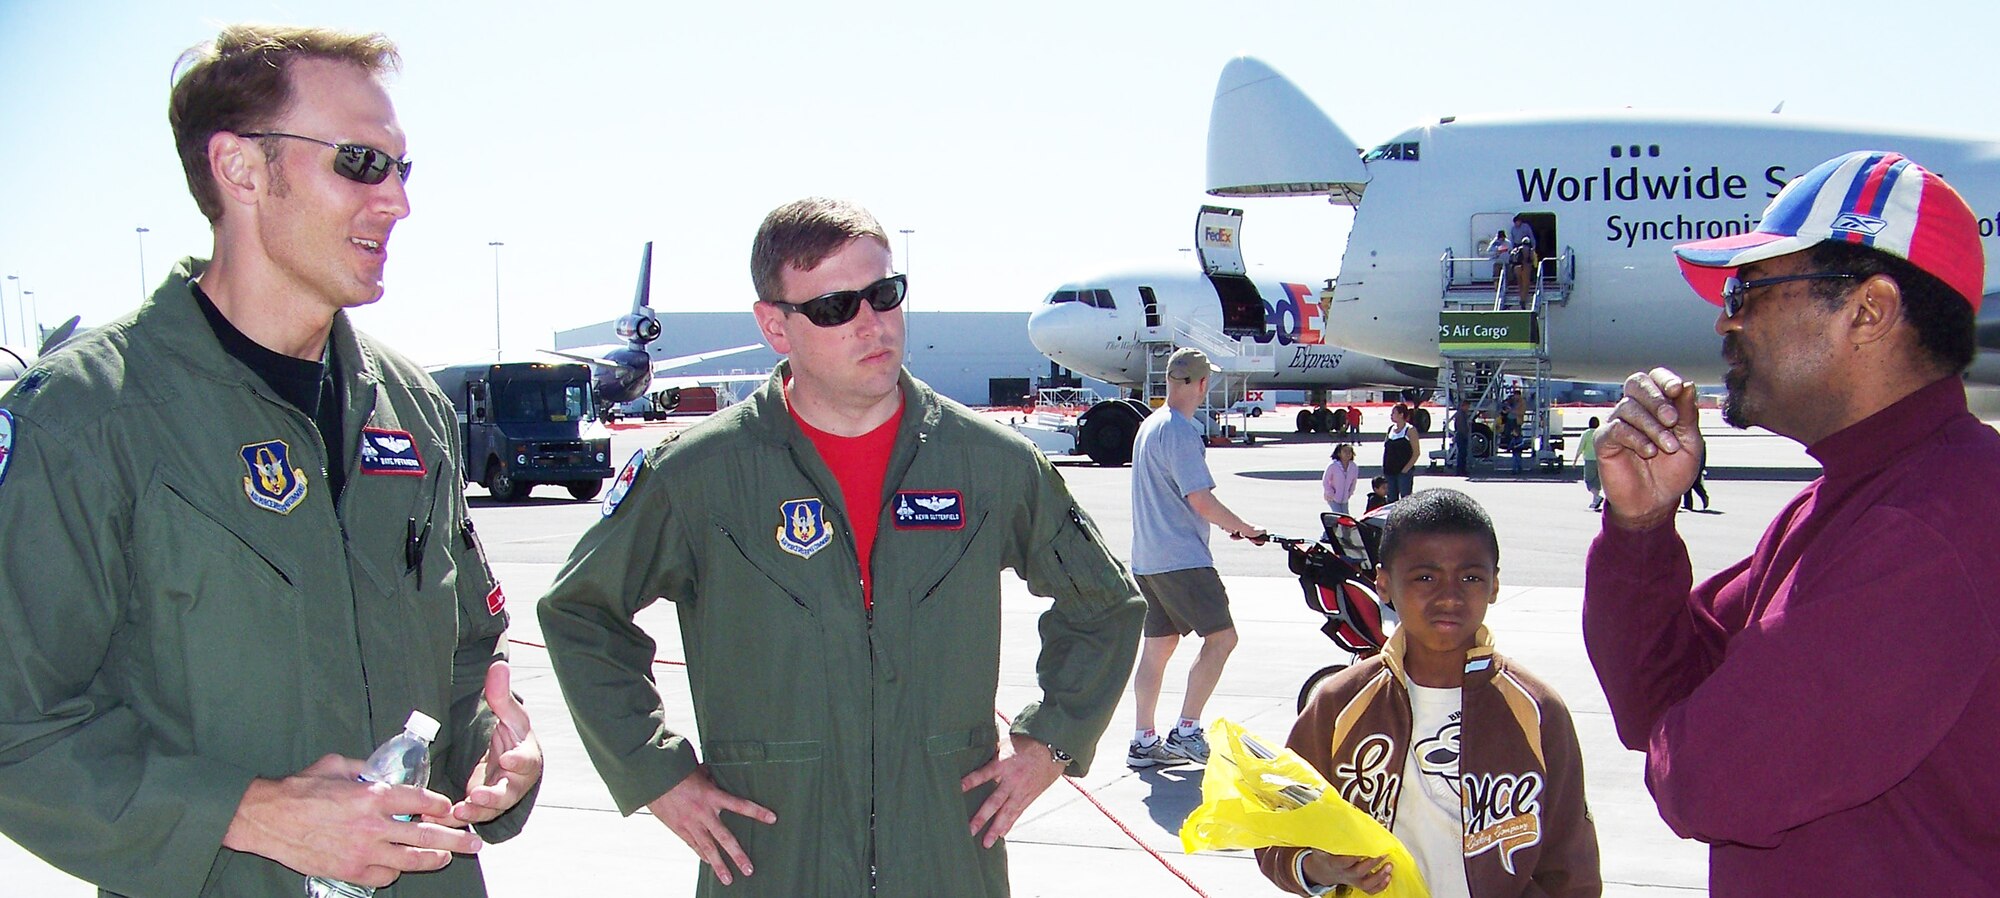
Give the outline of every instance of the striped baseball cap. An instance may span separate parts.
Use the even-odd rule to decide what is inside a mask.
[[[1674,246],[1683,275],[1697,293],[1712,304],[1721,305],[1723,284],[1741,266],[1804,250],[1825,241],[1836,240],[1874,248],[1906,260],[1955,290],[1977,313],[1983,293],[1985,263],[1977,219],[1962,196],[1939,176],[1897,153],[1859,150],[1827,161],[1786,185],[1766,209],[1755,231]]]

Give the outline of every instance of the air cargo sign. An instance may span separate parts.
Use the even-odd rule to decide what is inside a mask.
[[[1474,354],[1504,353],[1518,351],[1532,352],[1536,347],[1533,312],[1522,310],[1504,311],[1445,311],[1440,313],[1438,340],[1440,353],[1449,355],[1455,352]]]
[[[1639,242],[1681,243],[1730,236],[1755,231],[1762,207],[1794,177],[1784,165],[1771,165],[1754,174],[1726,171],[1720,165],[1644,167],[1630,164],[1620,167],[1604,166],[1592,171],[1552,167],[1515,169],[1521,204],[1532,207],[1545,207],[1553,204],[1712,203],[1716,206],[1689,207],[1690,214],[1676,211],[1670,218],[1662,212],[1630,214],[1629,208],[1606,216],[1603,240],[1631,248]],[[2000,235],[2000,212],[1981,214],[1980,232],[1983,239]]]

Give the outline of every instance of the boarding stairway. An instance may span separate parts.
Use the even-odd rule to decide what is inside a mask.
[[[1201,322],[1180,318],[1163,318],[1154,302],[1148,301],[1145,310],[1145,325],[1139,333],[1140,347],[1145,356],[1146,369],[1141,398],[1148,406],[1156,408],[1165,402],[1167,382],[1167,365],[1174,350],[1183,347],[1199,348],[1221,372],[1212,379],[1210,391],[1202,407],[1212,433],[1231,407],[1245,398],[1248,384],[1253,377],[1265,377],[1276,373],[1276,344],[1236,340],[1216,328]]]
[[[1440,369],[1440,385],[1446,414],[1442,427],[1444,449],[1433,453],[1433,463],[1470,475],[1511,475],[1561,467],[1565,459],[1562,424],[1552,408],[1549,308],[1568,304],[1574,283],[1574,250],[1565,246],[1557,256],[1539,259],[1524,302],[1512,269],[1495,274],[1491,256],[1456,256],[1448,248],[1439,258],[1441,309],[1438,341],[1445,363]]]

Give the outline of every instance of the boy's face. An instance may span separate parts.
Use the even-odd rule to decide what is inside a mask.
[[[1399,614],[1414,668],[1420,661],[1430,664],[1442,662],[1462,669],[1463,654],[1472,647],[1488,608],[1498,595],[1497,563],[1483,537],[1474,534],[1433,532],[1402,536],[1391,565],[1383,567],[1379,585],[1382,596],[1393,604]]]

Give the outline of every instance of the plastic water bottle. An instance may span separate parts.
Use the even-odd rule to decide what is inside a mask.
[[[364,771],[357,777],[358,781],[426,786],[431,772],[429,749],[439,730],[439,722],[419,711],[413,711],[407,721],[403,732],[382,744],[368,757]],[[307,880],[305,892],[308,898],[371,898],[376,888],[320,877],[312,877]],[[409,820],[410,816],[398,815],[398,819]]]

